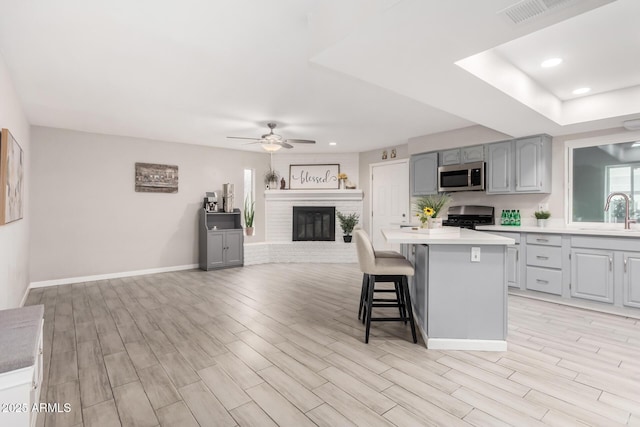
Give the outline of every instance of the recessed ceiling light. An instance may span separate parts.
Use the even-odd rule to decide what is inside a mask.
[[[329,145],[331,146],[335,146],[338,144],[335,142],[329,142]]]
[[[558,65],[563,62],[562,58],[549,58],[541,63],[541,67],[546,68],[554,67]]]
[[[582,87],[582,88],[575,89],[572,93],[575,95],[579,95],[587,93],[591,91],[591,88],[586,87]]]

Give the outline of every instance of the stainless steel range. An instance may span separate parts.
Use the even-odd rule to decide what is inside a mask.
[[[463,228],[474,229],[479,225],[495,225],[494,214],[494,207],[473,205],[461,205],[459,206],[451,206],[448,210],[448,219],[443,221],[443,226],[455,226]]]

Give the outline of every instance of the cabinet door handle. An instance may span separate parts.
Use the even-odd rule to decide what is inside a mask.
[[[624,261],[624,271],[626,274],[627,270],[627,259],[625,256]]]
[[[519,260],[519,251],[520,250],[516,249],[516,264]]]
[[[546,280],[540,279],[536,279],[536,282],[539,283],[543,284],[547,284],[550,283]]]
[[[609,270],[612,271],[612,261],[613,263],[612,257],[609,257]]]
[[[33,380],[32,383],[32,389],[35,390],[38,388],[38,382],[37,384],[35,380]]]
[[[536,256],[537,259],[546,260],[550,259],[549,258],[548,256],[541,256],[540,255]]]
[[[548,242],[549,240],[545,238],[536,238],[536,241],[539,242]]]

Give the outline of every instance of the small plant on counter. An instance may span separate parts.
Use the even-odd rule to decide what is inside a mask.
[[[337,210],[336,214],[340,223],[340,226],[344,234],[343,238],[345,242],[350,242],[352,237],[351,234],[354,228],[359,222],[359,215],[355,213],[348,214],[346,215],[338,211]]]
[[[441,194],[420,197],[415,201],[414,206],[418,212],[418,216],[426,214],[425,208],[429,208],[432,212],[431,217],[436,218],[440,213],[452,200],[450,195],[446,193],[439,193]]]
[[[548,211],[535,211],[534,214],[535,218],[538,219],[548,219],[551,215],[552,214]]]

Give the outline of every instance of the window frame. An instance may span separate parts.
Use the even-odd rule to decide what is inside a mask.
[[[565,163],[565,189],[564,194],[565,210],[564,208],[565,223],[568,227],[581,228],[608,227],[613,227],[618,228],[624,224],[593,222],[573,222],[573,150],[577,148],[582,148],[603,145],[622,143],[634,141],[640,141],[640,131],[629,131],[627,132],[610,134],[596,137],[566,140],[564,146],[566,160]]]

